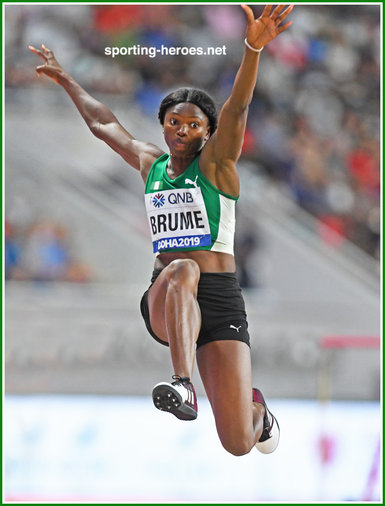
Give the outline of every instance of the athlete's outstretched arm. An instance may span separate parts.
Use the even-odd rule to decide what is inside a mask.
[[[143,169],[142,159],[145,157],[156,159],[163,153],[160,149],[151,144],[136,140],[129,132],[127,132],[107,106],[96,100],[83,89],[61,66],[56,59],[52,51],[42,44],[41,51],[29,45],[29,49],[43,59],[45,63],[36,67],[37,75],[44,74],[63,87],[73,101],[83,118],[94,135],[105,142],[118,153],[134,168],[138,170]]]
[[[238,159],[241,153],[248,110],[256,83],[260,53],[252,50],[245,43],[245,49],[242,61],[234,82],[231,94],[220,112],[217,131],[212,140],[214,151],[213,155],[216,161],[220,166],[233,165]],[[271,5],[267,5],[259,18],[255,20],[253,12],[249,6],[241,5],[247,17],[246,41],[252,48],[259,50],[290,26],[292,22],[280,26],[281,22],[289,15],[294,6],[280,5],[273,9]]]

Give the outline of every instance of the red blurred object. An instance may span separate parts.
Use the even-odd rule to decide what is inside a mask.
[[[4,230],[5,238],[7,238],[12,235],[13,231],[13,227],[12,226],[8,221],[9,220],[5,219],[4,224]]]
[[[371,154],[365,150],[359,148],[352,151],[347,158],[347,165],[350,171],[360,186],[365,187],[379,187],[380,183],[380,174],[379,169],[375,160]]]
[[[321,341],[321,347],[327,349],[334,348],[379,348],[381,343],[379,336],[363,336],[338,335],[334,336],[324,336]]]
[[[113,33],[125,30],[130,27],[136,26],[141,24],[141,11],[142,7],[139,5],[105,5],[101,6],[95,6],[94,11],[94,24],[97,29],[102,32]]]
[[[336,247],[340,247],[345,240],[345,225],[344,221],[341,217],[330,215],[324,215],[320,220],[318,226],[318,233],[323,242],[331,246]]]
[[[319,440],[319,447],[321,460],[324,465],[331,463],[335,456],[336,452],[337,443],[334,437],[329,435],[323,434]]]
[[[242,148],[242,153],[244,154],[248,154],[252,153],[254,149],[256,144],[254,136],[250,129],[246,128],[244,135],[244,140]]]
[[[307,63],[306,47],[303,45],[292,40],[288,38],[284,39],[278,38],[271,42],[267,47],[267,51],[278,61],[287,67],[299,70],[303,69]]]

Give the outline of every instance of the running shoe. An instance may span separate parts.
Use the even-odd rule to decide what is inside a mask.
[[[153,388],[152,397],[154,404],[157,409],[171,413],[181,420],[193,420],[197,418],[198,407],[197,406],[197,400],[194,388],[189,378],[188,378],[175,375],[172,377],[175,381],[171,383],[165,382],[159,383]]]
[[[279,426],[277,420],[268,409],[265,401],[261,391],[256,388],[253,388],[253,402],[262,404],[265,408],[265,412],[263,424],[263,431],[261,436],[259,440],[255,445],[255,446],[259,452],[266,454],[272,453],[277,447],[279,442],[280,432]]]

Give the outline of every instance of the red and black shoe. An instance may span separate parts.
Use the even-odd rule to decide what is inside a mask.
[[[277,447],[279,442],[280,432],[279,426],[277,420],[268,409],[265,401],[261,391],[256,388],[253,388],[253,402],[262,404],[265,408],[265,412],[263,424],[263,429],[262,434],[259,440],[255,445],[255,446],[259,452],[266,454],[272,453]]]
[[[171,413],[181,420],[193,420],[197,418],[198,407],[197,406],[197,400],[194,388],[189,378],[176,375],[172,376],[175,381],[171,383],[163,382],[158,384],[153,388],[152,397],[154,404],[157,409]]]

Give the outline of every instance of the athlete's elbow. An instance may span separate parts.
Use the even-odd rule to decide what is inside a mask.
[[[103,134],[100,123],[99,121],[93,121],[88,123],[88,126],[93,135],[98,138],[103,140]]]
[[[247,116],[249,108],[250,102],[249,100],[245,101],[238,100],[234,100],[230,99],[228,103],[228,108],[231,113],[239,117],[243,117],[245,115]]]

